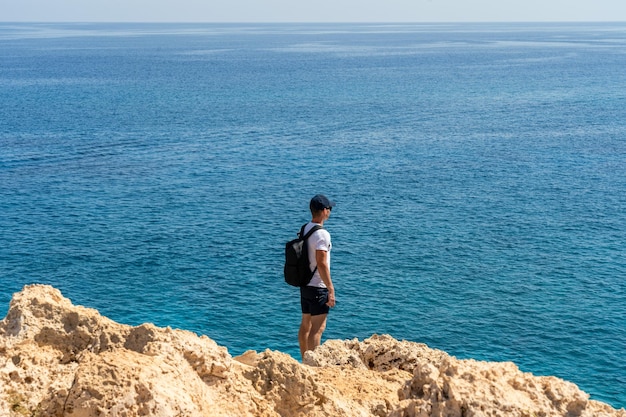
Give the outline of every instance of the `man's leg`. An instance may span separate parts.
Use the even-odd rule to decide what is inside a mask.
[[[298,338],[302,359],[304,354],[307,350],[308,344],[308,340],[312,325],[311,316],[310,314],[302,314],[302,319],[300,327],[298,334]]]
[[[310,316],[310,329],[308,333],[307,346],[307,350],[313,350],[320,345],[321,339],[326,326],[327,314],[319,314],[321,315]]]

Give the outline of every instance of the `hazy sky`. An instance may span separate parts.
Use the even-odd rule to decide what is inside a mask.
[[[626,0],[175,0],[174,0],[0,0],[0,21],[74,21],[165,22],[429,22],[482,21],[626,21]]]

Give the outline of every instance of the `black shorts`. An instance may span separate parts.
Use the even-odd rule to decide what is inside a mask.
[[[330,307],[326,304],[328,301],[328,296],[329,292],[327,288],[321,288],[308,286],[300,288],[301,298],[301,305],[302,313],[314,316],[329,313]]]

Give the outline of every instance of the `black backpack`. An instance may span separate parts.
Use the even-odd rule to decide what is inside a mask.
[[[287,242],[285,250],[285,257],[284,274],[285,282],[293,286],[300,287],[307,286],[318,267],[311,272],[307,246],[307,239],[316,231],[324,227],[315,224],[305,236],[304,233],[305,223],[298,234],[298,238]]]

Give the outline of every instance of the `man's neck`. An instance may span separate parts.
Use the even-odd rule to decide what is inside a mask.
[[[311,221],[311,222],[316,223],[322,225],[323,225],[324,219],[323,217],[313,217]]]

